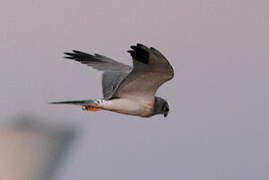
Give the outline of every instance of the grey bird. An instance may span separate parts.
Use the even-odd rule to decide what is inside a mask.
[[[149,48],[142,44],[138,44],[135,46],[130,46],[131,50],[126,51],[132,56],[133,63],[133,67],[116,61],[112,59],[99,54],[91,55],[74,49],[72,53],[63,53],[68,56],[64,57],[92,67],[98,70],[103,71],[102,80],[103,98],[99,99],[82,100],[74,101],[69,101],[51,102],[51,104],[73,104],[82,106],[82,109],[90,111],[105,110],[131,115],[146,117],[150,117],[156,114],[162,114],[166,117],[169,111],[169,106],[166,100],[160,97],[155,96],[157,89],[165,82],[173,78],[174,74],[174,70],[166,58],[156,49],[152,47]]]

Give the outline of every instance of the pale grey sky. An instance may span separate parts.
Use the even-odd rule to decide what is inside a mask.
[[[46,122],[61,124],[73,124],[82,128],[82,133],[55,179],[59,180],[84,179],[104,180],[108,179],[119,180],[161,180],[165,179],[174,180],[182,179],[187,180],[232,180],[267,180],[269,176],[269,111],[269,85],[268,80],[269,68],[269,22],[269,1],[263,0],[256,1],[246,0],[199,0],[164,1],[158,0],[136,1],[117,0],[113,1],[91,0],[66,1],[2,0],[0,8],[0,48],[1,54],[0,79],[1,83],[0,100],[0,121],[7,121],[22,114],[37,117]],[[77,49],[92,53],[99,53],[130,64],[132,60],[126,52],[131,44],[140,42],[158,49],[168,58],[175,70],[175,78],[160,88],[157,94],[167,99],[171,110],[167,118],[156,116],[149,119],[127,116],[109,112],[82,112],[79,107],[47,105],[47,102],[54,100],[66,100],[101,97],[101,73],[84,65],[62,59],[63,52]]]

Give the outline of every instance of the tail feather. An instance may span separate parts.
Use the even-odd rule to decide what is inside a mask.
[[[48,104],[66,104],[81,105],[88,105],[95,106],[97,105],[94,100],[76,100],[72,101],[65,101],[51,102]]]

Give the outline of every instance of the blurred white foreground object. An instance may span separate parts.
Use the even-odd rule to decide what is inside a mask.
[[[74,135],[74,131],[72,129],[58,128],[54,128],[42,125],[36,122],[19,123],[11,124],[7,126],[0,126],[0,180],[49,180],[59,165],[62,156],[66,151],[70,143],[73,139]]]

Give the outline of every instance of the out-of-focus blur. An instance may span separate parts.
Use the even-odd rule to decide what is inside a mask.
[[[73,128],[55,127],[38,122],[38,120],[28,119],[19,119],[15,122],[0,126],[0,180],[50,180],[56,172],[63,161],[66,153],[68,153],[69,148],[75,136],[75,132]]]

